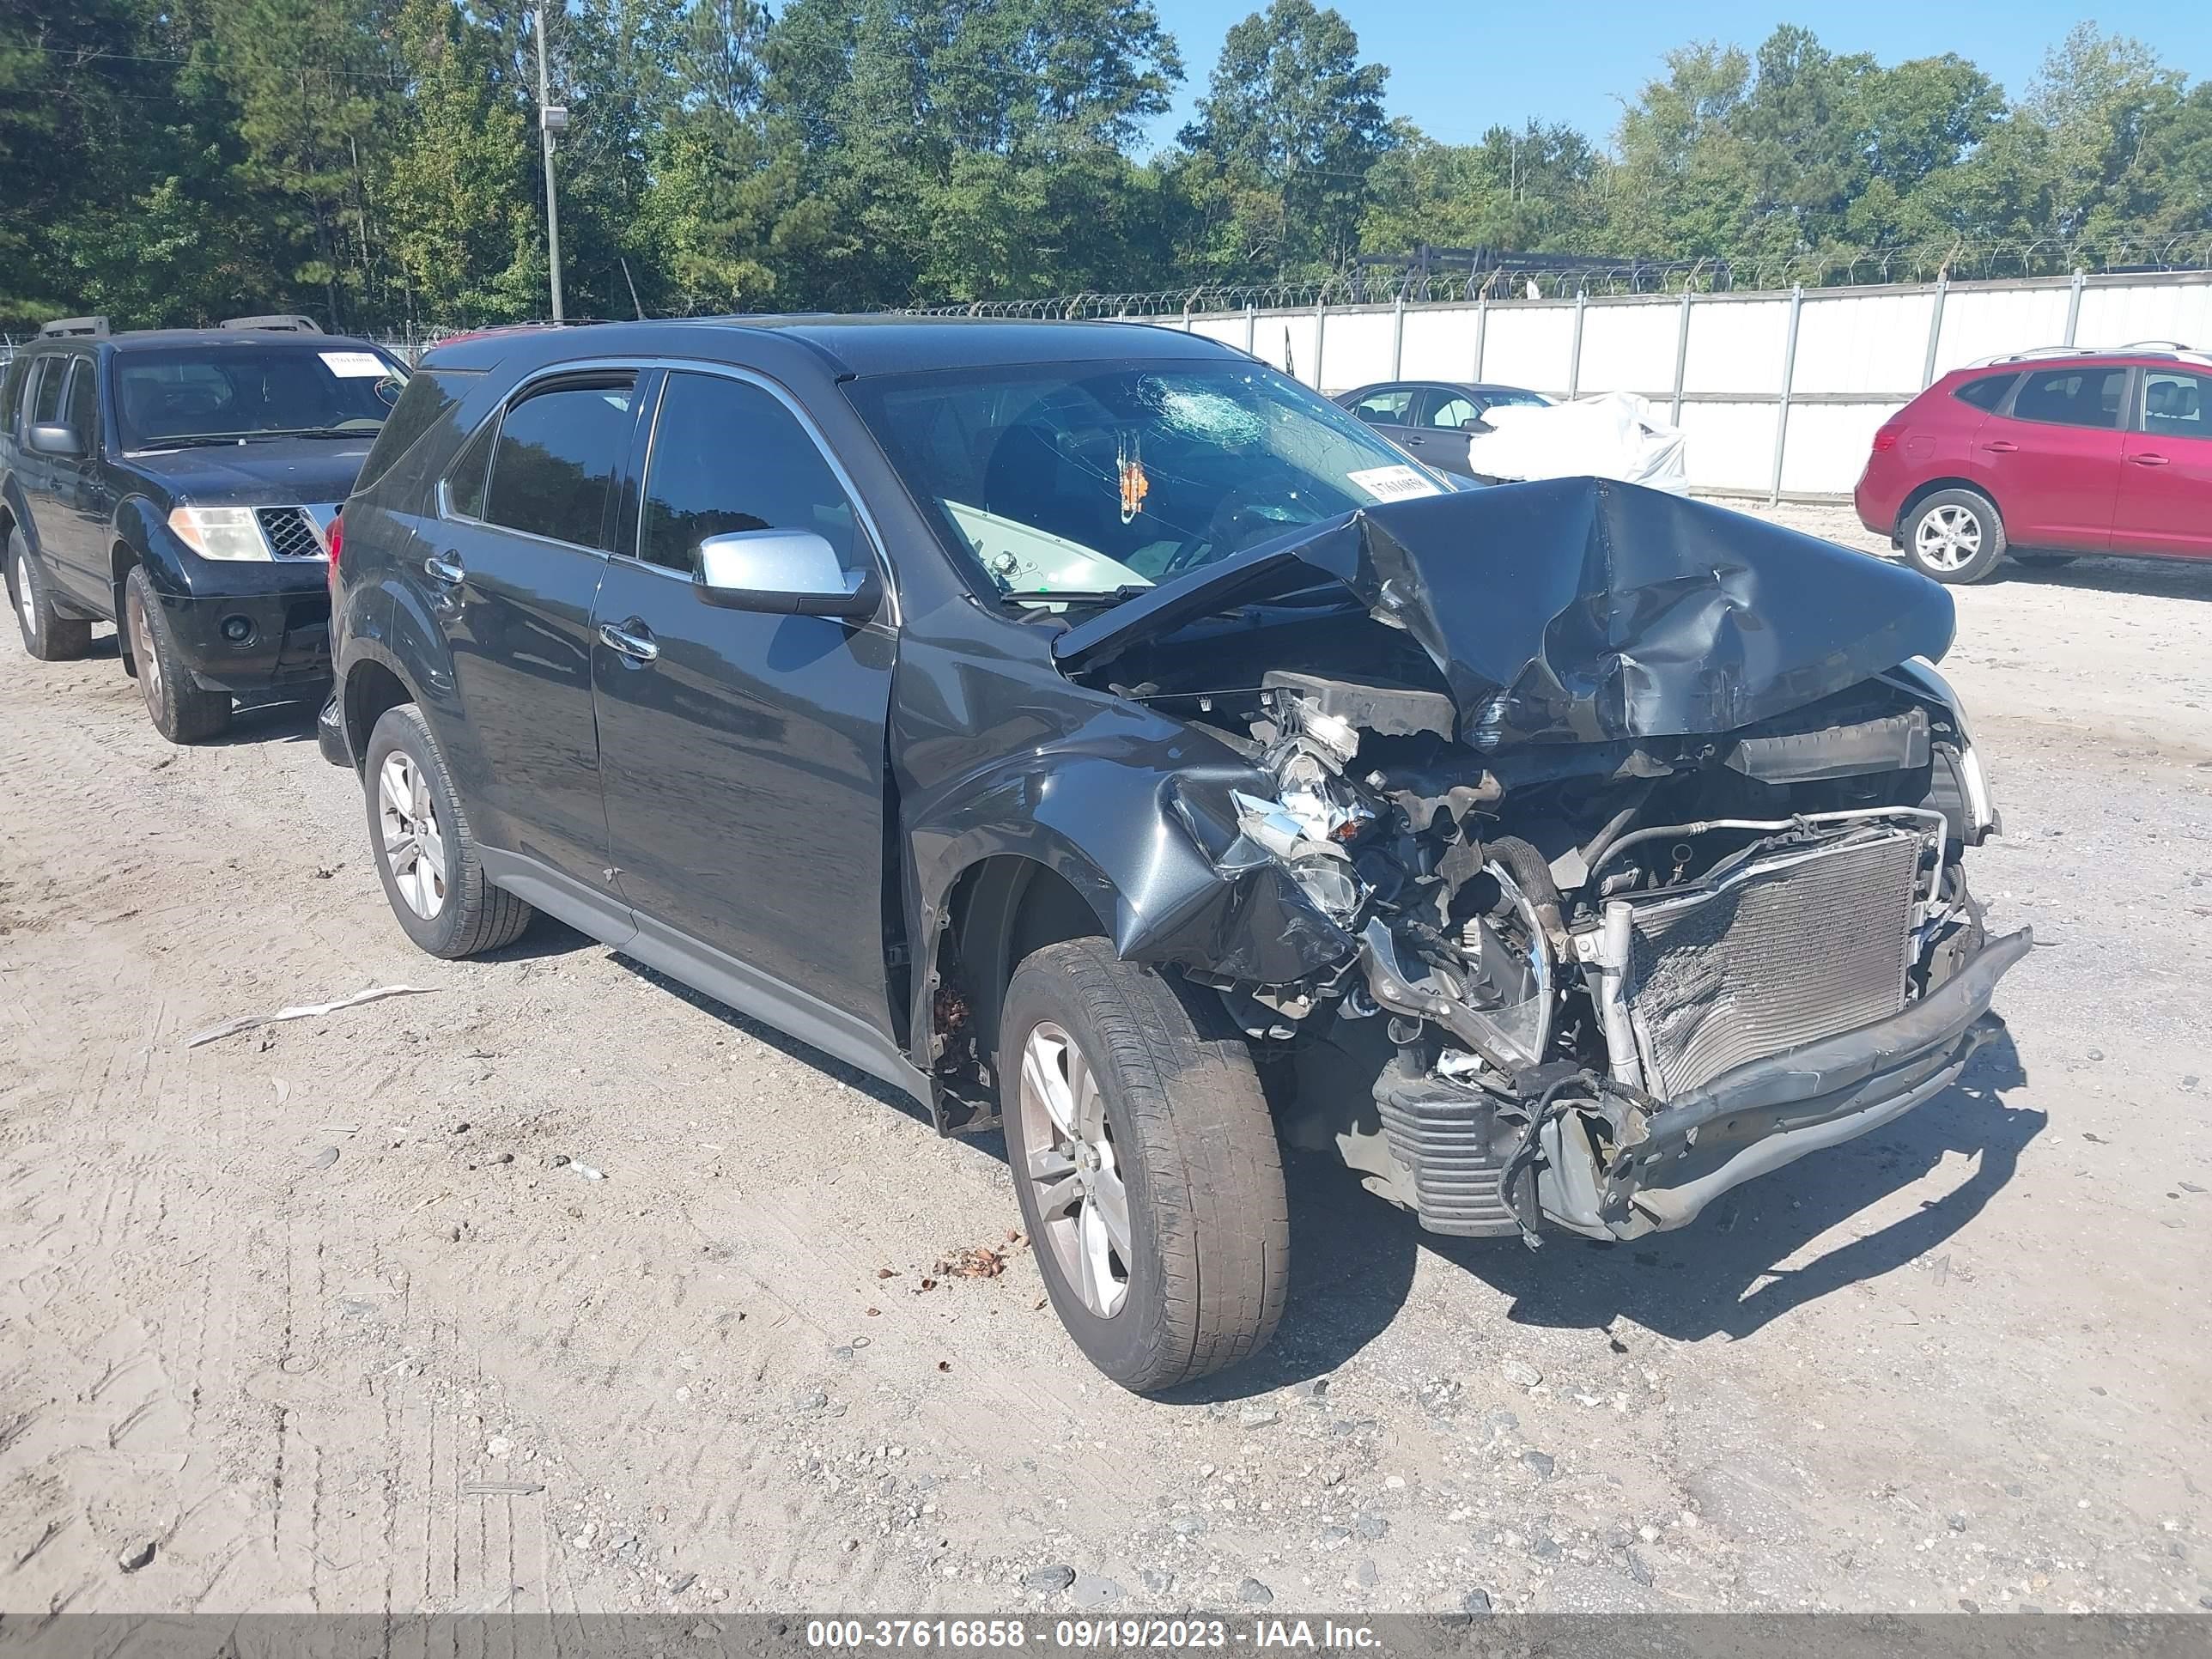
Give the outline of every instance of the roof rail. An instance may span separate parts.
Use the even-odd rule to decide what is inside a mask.
[[[2212,362],[2212,356],[2176,342],[2160,340],[2101,346],[2076,345],[2038,347],[1991,356],[1964,366],[1977,368],[2002,364],[2056,358],[2124,356],[2166,357],[2194,362]]]
[[[43,325],[39,331],[39,337],[106,337],[111,331],[108,317],[102,315],[55,319]]]
[[[316,320],[305,315],[277,313],[241,316],[222,319],[218,326],[224,330],[282,331],[311,333],[323,332]]]

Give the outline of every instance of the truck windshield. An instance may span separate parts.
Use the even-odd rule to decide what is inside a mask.
[[[1116,362],[928,372],[848,382],[847,391],[917,501],[933,509],[948,546],[975,580],[1015,602],[1042,604],[1115,595],[1210,563],[1245,548],[1371,503],[1446,493],[1451,487],[1313,392],[1258,363]]]
[[[216,346],[119,353],[115,363],[116,411],[125,448],[138,450],[212,441],[231,441],[302,434],[374,437],[404,385],[406,371],[382,353],[357,346]]]

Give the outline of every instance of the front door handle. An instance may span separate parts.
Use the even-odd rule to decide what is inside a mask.
[[[647,632],[631,630],[628,626],[604,623],[599,629],[599,638],[609,648],[639,664],[652,663],[659,655],[659,648]]]
[[[1426,441],[1424,437],[1409,435],[1402,441],[1405,446],[1411,447],[1423,447]]]
[[[2017,452],[2018,445],[2008,441],[1997,440],[1990,442],[1984,447],[1991,453],[2010,453]]]
[[[2134,464],[2144,466],[2160,466],[2169,464],[2169,458],[2161,454],[2146,453],[2131,454],[2129,458]]]
[[[433,555],[425,558],[422,567],[426,574],[436,580],[449,586],[458,586],[465,580],[465,574],[464,567],[458,562]]]

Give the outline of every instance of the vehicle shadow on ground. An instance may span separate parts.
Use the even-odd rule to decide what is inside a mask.
[[[1984,1045],[1952,1090],[1879,1132],[1808,1158],[1723,1196],[1686,1230],[1616,1245],[1552,1232],[1534,1252],[1518,1239],[1461,1239],[1424,1232],[1409,1215],[1365,1194],[1349,1174],[1322,1155],[1295,1158],[1291,1165],[1291,1284],[1279,1338],[1252,1363],[1163,1397],[1193,1403],[1246,1399],[1328,1374],[1356,1354],[1399,1316],[1423,1250],[1471,1274],[1510,1299],[1507,1318],[1522,1325],[1604,1331],[1622,1318],[1668,1340],[1746,1339],[1791,1310],[1900,1267],[1938,1248],[1964,1228],[2014,1175],[2021,1151],[2048,1123],[2044,1112],[2007,1106],[2002,1095],[2027,1080],[2008,1033]],[[1971,1176],[1910,1215],[1795,1267],[1778,1267],[1816,1238],[1938,1169],[1953,1152],[1974,1160]]]
[[[2212,603],[2212,560],[2136,559],[2085,556],[2061,566],[2032,567],[2012,562],[2001,566],[1998,574],[2002,581],[2030,586],[2084,589],[2148,598],[2183,599]]]
[[[196,747],[219,748],[270,743],[315,742],[317,719],[326,694],[318,691],[311,700],[238,703],[234,708],[231,725],[222,735],[195,744]]]
[[[933,1128],[930,1113],[919,1102],[896,1088],[764,1023],[757,1020],[617,951],[611,957],[619,967],[706,1014],[735,1033],[774,1049],[851,1089]],[[551,919],[541,917],[514,949],[521,950]],[[995,1149],[994,1155],[1004,1160],[1003,1145],[995,1137],[978,1138],[978,1145]],[[598,943],[562,926],[576,945],[589,945]],[[550,945],[543,954],[555,954]]]

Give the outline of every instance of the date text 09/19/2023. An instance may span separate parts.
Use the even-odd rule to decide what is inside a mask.
[[[805,1647],[819,1650],[887,1649],[979,1650],[1045,1647],[1065,1650],[1372,1650],[1382,1645],[1376,1632],[1368,1625],[1291,1618],[1252,1619],[1239,1624],[1217,1618],[1061,1619],[1033,1624],[1024,1619],[813,1619],[805,1627]]]

